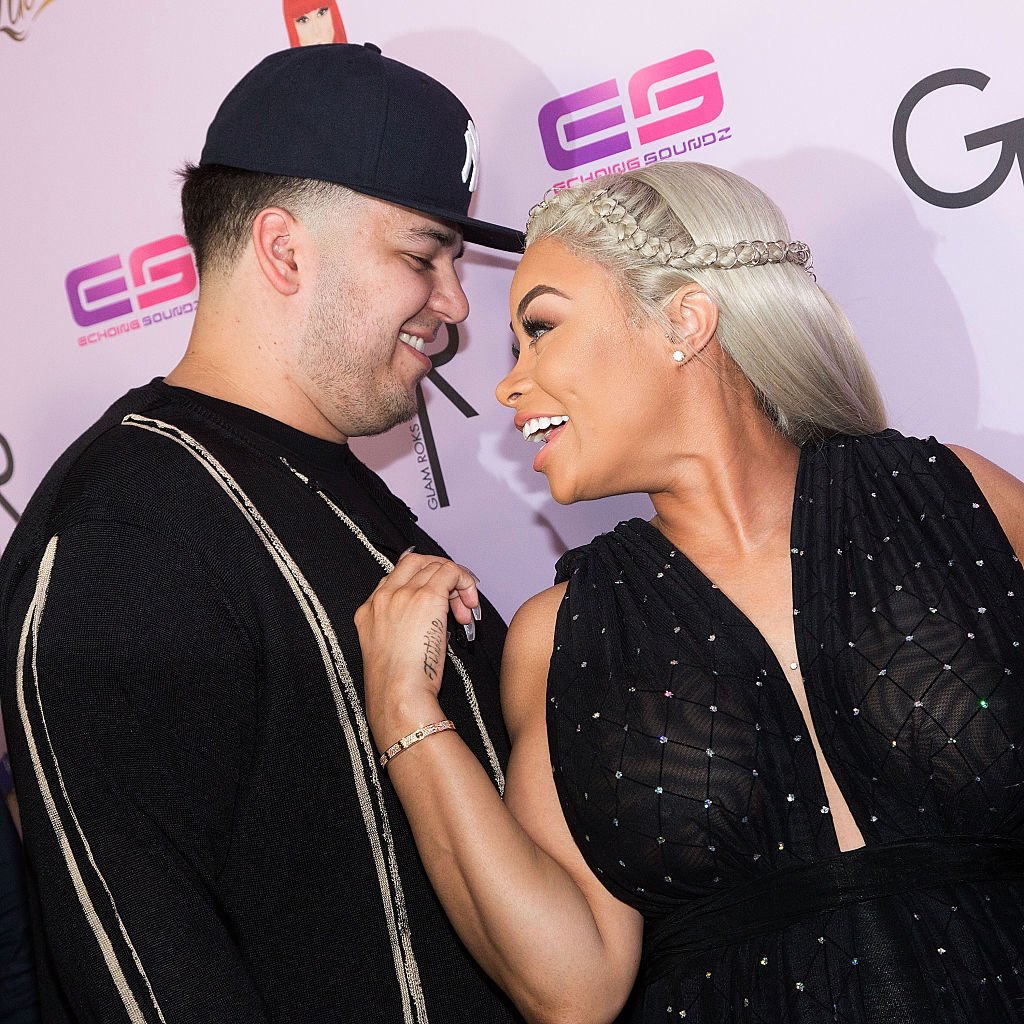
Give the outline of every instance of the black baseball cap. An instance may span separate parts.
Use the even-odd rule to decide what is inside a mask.
[[[478,173],[479,137],[468,111],[451,91],[424,73],[382,55],[378,47],[368,44],[318,44],[272,53],[245,75],[226,97],[210,125],[199,165],[218,165],[271,174],[327,181],[458,224],[466,240],[505,251],[523,251],[523,233],[467,216]]]

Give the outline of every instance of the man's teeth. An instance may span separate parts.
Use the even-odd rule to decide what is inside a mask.
[[[522,432],[524,439],[539,443],[546,441],[548,436],[551,431],[569,421],[569,416],[560,415],[550,417],[544,416],[530,419],[524,426]]]
[[[401,331],[398,336],[399,340],[422,353],[425,349],[425,340],[419,337]]]

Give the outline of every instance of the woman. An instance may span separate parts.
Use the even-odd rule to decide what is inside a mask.
[[[544,441],[534,461],[559,503],[646,491],[657,512],[650,523],[634,519],[561,558],[556,586],[527,602],[512,622],[503,668],[503,702],[513,745],[503,804],[452,731],[400,748],[387,769],[412,822],[433,882],[468,946],[531,1020],[614,1020],[640,970],[632,1011],[639,1021],[998,1022],[1024,1020],[1024,705],[1015,691],[1024,671],[1024,485],[974,453],[887,432],[880,397],[849,324],[809,273],[809,255],[769,199],[740,177],[709,166],[679,162],[610,177],[558,194],[534,209],[510,299],[519,360],[496,392],[528,439]],[[422,653],[449,600],[457,621],[467,622],[477,599],[473,577],[453,564],[408,555],[358,613],[371,726],[381,746],[443,717]]]

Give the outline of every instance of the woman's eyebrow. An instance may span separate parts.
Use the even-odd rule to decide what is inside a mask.
[[[516,318],[521,322],[526,309],[532,300],[542,294],[553,294],[568,300],[569,296],[552,286],[541,284],[534,287],[523,296],[517,307],[516,314]]]

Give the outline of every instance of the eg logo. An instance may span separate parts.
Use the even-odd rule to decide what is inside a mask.
[[[547,160],[553,168],[564,171],[626,151],[634,147],[633,133],[641,146],[708,124],[719,117],[724,109],[724,100],[718,73],[710,70],[714,57],[706,50],[692,50],[638,70],[628,81],[627,91],[632,119],[628,122],[618,82],[612,79],[549,102],[542,107],[538,116],[539,128]],[[622,131],[590,141],[585,141],[623,125]]]
[[[76,323],[85,327],[120,317],[161,304],[191,293],[198,284],[193,254],[184,235],[171,235],[134,249],[128,257],[128,274],[126,278],[121,257],[116,255],[76,268],[67,275],[65,285],[72,314]]]
[[[970,151],[997,144],[1001,146],[997,163],[991,174],[977,186],[961,192],[944,192],[929,185],[917,173],[910,159],[907,140],[909,120],[916,106],[931,93],[952,85],[968,85],[980,91],[985,89],[991,78],[976,70],[961,68],[941,71],[924,78],[907,93],[898,107],[893,124],[893,149],[897,166],[905,182],[918,197],[933,205],[948,209],[964,208],[979,203],[988,198],[1004,183],[1017,161],[1024,181],[1024,117],[964,136],[966,150]]]

